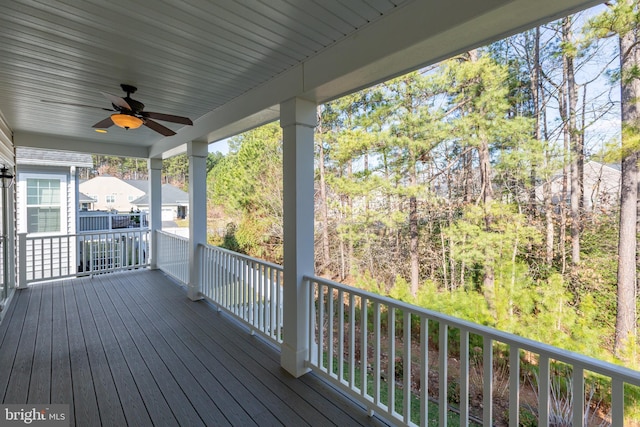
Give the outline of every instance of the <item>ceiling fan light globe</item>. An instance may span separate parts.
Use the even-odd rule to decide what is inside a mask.
[[[121,114],[117,113],[110,116],[114,124],[122,128],[127,129],[137,129],[143,124],[143,120],[135,116],[126,114]]]

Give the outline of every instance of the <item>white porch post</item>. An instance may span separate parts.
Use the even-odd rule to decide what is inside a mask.
[[[149,180],[149,218],[150,240],[150,246],[149,263],[151,269],[157,269],[158,251],[157,238],[156,231],[161,230],[162,226],[162,196],[161,191],[162,159],[148,158]]]
[[[201,298],[200,291],[200,261],[198,251],[198,245],[207,243],[207,222],[206,177],[206,161],[208,153],[208,143],[199,141],[193,141],[188,143],[187,152],[189,159],[189,270],[188,297],[194,301]]]
[[[283,130],[283,156],[284,252],[283,321],[284,330],[283,343],[281,349],[281,366],[296,378],[310,371],[305,362],[308,357],[308,344],[309,306],[308,301],[309,289],[303,282],[303,275],[312,275],[314,271],[314,130],[316,124],[316,104],[300,98],[294,98],[280,104],[280,123]]]

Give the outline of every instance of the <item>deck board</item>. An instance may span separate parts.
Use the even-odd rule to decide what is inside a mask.
[[[102,342],[106,358],[113,376],[114,381],[121,403],[125,402],[122,408],[128,425],[143,426],[148,426],[153,425],[142,397],[138,391],[136,383],[128,366],[124,355],[110,326],[104,309],[97,296],[92,286],[81,286],[82,290],[84,291],[93,317],[96,325],[96,330]]]
[[[84,337],[79,313],[72,286],[65,286],[63,290],[67,323],[67,329],[70,361],[72,376],[73,404],[75,420],[76,424],[90,426],[99,425],[100,421],[94,381],[88,355],[89,349],[95,352],[95,348],[88,348]]]
[[[163,309],[164,321],[172,327],[175,333],[186,347],[190,349],[198,358],[204,369],[208,369],[210,374],[217,376],[229,397],[227,404],[233,407],[240,404],[249,416],[248,424],[273,425],[287,424],[292,425],[305,425],[306,421],[295,414],[291,414],[283,404],[281,399],[273,399],[270,391],[256,385],[252,377],[245,372],[246,367],[240,365],[234,357],[228,355],[223,346],[219,345],[215,339],[208,335],[193,321],[185,323],[177,320],[185,312],[172,313],[171,306],[162,304],[161,301],[152,305]],[[173,294],[173,298],[178,301],[188,301],[184,295]],[[181,309],[181,304],[173,304],[173,308]],[[136,297],[144,297],[139,292]],[[232,415],[241,416],[233,411]],[[201,304],[195,303],[189,301],[190,304]],[[209,320],[215,321],[213,317]]]
[[[52,291],[52,329],[51,380],[50,403],[57,404],[70,404],[70,410],[73,406],[73,388],[71,380],[71,366],[64,295],[64,287],[59,284],[49,284]],[[72,410],[69,414],[72,426],[74,421],[74,414]],[[36,400],[29,400],[30,403],[49,403]],[[20,291],[20,296],[28,291]],[[24,403],[22,402],[9,402],[12,403]]]
[[[6,397],[9,401],[23,401],[27,399],[31,375],[31,371],[35,349],[42,289],[35,289],[30,295],[25,320],[22,325],[20,337],[10,378],[7,386]]]
[[[33,362],[28,395],[28,400],[33,401],[50,402],[51,385],[52,327],[53,305],[53,291],[52,287],[43,287],[41,297],[39,318],[43,321],[38,323]]]
[[[0,327],[0,395],[5,403],[65,403],[70,405],[71,425],[123,425],[138,426],[167,425],[258,425],[262,426],[293,425],[383,425],[377,418],[368,418],[364,410],[311,374],[296,380],[279,367],[279,351],[255,336],[205,301],[193,302],[186,297],[186,290],[158,271],[140,270],[37,285],[16,292],[15,298]]]
[[[257,399],[247,399],[246,389],[236,395],[244,400],[242,406],[225,388],[233,379],[222,365],[215,366],[215,375],[206,366],[211,366],[212,358],[207,358],[207,350],[192,340],[182,338],[189,335],[189,331],[185,330],[179,322],[170,322],[164,307],[154,305],[144,302],[141,295],[135,292],[129,287],[121,287],[126,293],[123,297],[123,301],[131,306],[133,315],[143,323],[150,322],[156,333],[161,335],[162,340],[158,340],[159,345],[175,354],[179,361],[174,359],[172,365],[177,366],[181,365],[188,369],[195,382],[199,385],[214,406],[209,408],[209,412],[219,412],[232,425],[240,425],[244,426],[257,425],[246,410],[255,411],[255,407],[259,408],[257,415],[263,416],[266,409]],[[261,420],[263,426],[266,420]]]
[[[120,400],[106,356],[103,344],[97,331],[95,320],[91,313],[86,295],[82,287],[76,286],[73,288],[78,312],[80,316],[83,335],[87,349],[88,358],[91,369],[100,418],[103,425],[111,425],[115,426],[127,424]]]
[[[151,330],[143,330],[143,325],[138,324],[132,314],[128,309],[117,292],[108,292],[104,291],[110,299],[121,318],[131,338],[134,342],[144,361],[162,392],[166,401],[180,425],[198,426],[204,424],[198,413],[183,391],[176,377],[170,371],[160,355],[161,348],[156,348],[156,342],[152,343],[149,338],[162,341],[162,337],[154,336]],[[185,377],[183,383],[188,383],[190,379]],[[165,353],[163,357],[169,357]]]
[[[97,285],[91,286],[95,291],[98,299],[104,308],[107,320],[112,329],[121,350],[140,394],[144,402],[147,412],[150,416],[153,424],[179,425],[172,411],[164,397],[162,392],[144,361],[144,357],[138,350],[131,336],[129,335],[123,322],[105,291],[98,289],[98,285],[103,278],[96,280]]]

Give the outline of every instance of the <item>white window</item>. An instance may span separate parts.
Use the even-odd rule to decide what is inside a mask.
[[[115,194],[105,195],[105,201],[107,204],[114,203],[115,203],[116,199],[116,198]]]
[[[128,202],[131,202],[136,199],[136,197],[132,195],[129,195],[128,198]]]
[[[31,178],[27,180],[27,233],[61,232],[61,183],[60,179],[49,179]]]

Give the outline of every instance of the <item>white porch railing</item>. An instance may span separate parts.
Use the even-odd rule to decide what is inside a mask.
[[[96,211],[78,211],[78,228],[79,232],[103,231],[107,231],[126,228],[148,228],[148,216],[146,212],[138,212],[120,213]]]
[[[225,249],[202,244],[199,248],[201,267],[201,293],[218,306],[250,326],[251,330],[259,333],[277,345],[282,344],[282,279],[283,271],[281,266],[240,254]]]
[[[640,387],[640,372],[625,368],[401,302],[317,277],[305,277],[310,290],[309,311],[309,368],[362,403],[370,410],[398,423],[423,426],[430,425],[446,426],[449,417],[458,418],[464,427],[472,424],[494,426],[496,397],[507,403],[509,425],[518,426],[525,409],[539,420],[539,426],[557,425],[558,417],[575,426],[587,425],[585,420],[595,412],[592,391],[598,392],[607,402],[599,409],[598,416],[606,416],[613,426],[624,426],[625,387]],[[282,267],[217,247],[200,245],[198,251],[201,293],[219,307],[247,324],[253,332],[258,332],[277,344],[282,343]],[[159,266],[184,283],[188,283],[188,240],[177,236],[159,232],[159,250],[168,257]],[[471,404],[472,392],[481,398],[481,407]],[[456,402],[452,403],[448,397],[455,392]],[[429,384],[436,395],[430,398]]]
[[[140,229],[128,229],[117,231],[63,235],[29,236],[25,234],[19,234],[19,282],[21,286],[40,281],[53,280],[67,277],[97,274],[120,270],[144,267],[148,265],[148,230]]]
[[[200,293],[217,306],[220,310],[224,310],[248,325],[251,329],[278,345],[282,342],[282,267],[277,265],[243,255],[221,248],[201,244],[198,248],[198,260],[200,267]],[[189,282],[188,239],[169,233],[157,231],[158,267],[168,274],[184,284]]]
[[[446,426],[449,405],[448,394],[453,384],[459,399],[460,425],[467,425],[470,414],[470,378],[480,384],[482,399],[482,425],[493,426],[494,395],[501,393],[508,398],[509,425],[518,426],[522,400],[521,390],[528,385],[537,399],[533,406],[541,426],[556,425],[559,416],[576,426],[588,425],[584,420],[590,416],[590,392],[584,390],[590,386],[604,388],[611,405],[610,415],[613,426],[623,426],[624,394],[625,386],[640,387],[640,372],[618,366],[408,304],[316,277],[306,277],[311,288],[309,306],[311,320],[309,324],[310,365],[315,372],[361,401],[372,411],[409,425],[428,426],[429,381],[436,381],[429,373],[431,365],[437,365],[437,426]],[[455,346],[460,358],[452,371],[448,348]],[[526,384],[521,380],[525,374],[530,378]],[[560,414],[561,406],[567,408],[565,414]],[[437,361],[429,360],[436,354]],[[494,371],[499,368],[500,376]]]
[[[157,260],[157,266],[162,270],[182,283],[187,284],[189,280],[189,239],[184,237],[158,230],[156,231],[158,255]]]

